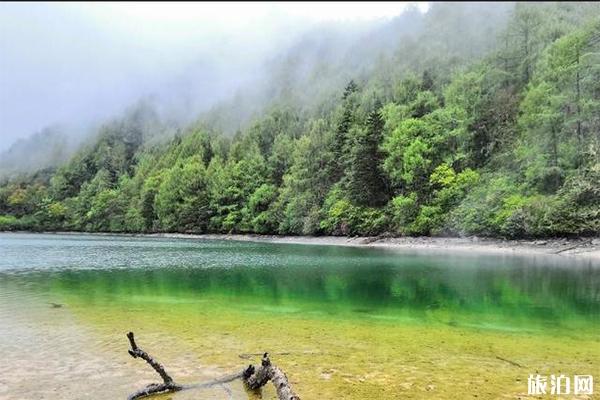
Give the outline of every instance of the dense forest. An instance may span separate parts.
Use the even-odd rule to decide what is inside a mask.
[[[248,89],[199,116],[197,122],[182,129],[162,120],[151,106],[143,101],[104,126],[71,157],[56,166],[4,179],[0,187],[0,230],[44,230],[110,232],[219,232],[303,235],[481,235],[512,238],[598,235],[600,231],[600,3],[441,4],[433,4],[427,13],[410,12],[341,44],[337,39],[343,32],[315,32],[273,63],[268,86]]]

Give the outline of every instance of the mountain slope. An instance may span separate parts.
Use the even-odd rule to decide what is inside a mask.
[[[453,235],[472,234],[509,237],[530,237],[598,235],[600,231],[600,62],[600,5],[593,3],[434,4],[426,15],[410,13],[391,21],[353,31],[318,31],[306,36],[296,45],[265,68],[268,84],[251,87],[200,117],[197,123],[172,136],[172,129],[148,112],[129,114],[104,126],[95,141],[84,148],[49,178],[40,175],[8,182],[0,190],[0,229],[49,229],[128,232],[236,232],[349,235]]]

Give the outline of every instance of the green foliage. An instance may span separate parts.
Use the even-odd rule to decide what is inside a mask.
[[[381,169],[381,165],[384,157],[380,149],[384,124],[380,111],[379,103],[370,114],[367,120],[367,127],[363,129],[358,129],[354,131],[352,147],[351,146],[349,164],[346,173],[346,186],[349,199],[356,205],[370,207],[375,207],[384,205],[387,201],[388,193],[388,185]]]
[[[328,126],[324,120],[317,120],[312,122],[309,134],[295,141],[290,168],[283,178],[283,183],[278,201],[278,206],[282,211],[278,232],[286,234],[302,234],[306,235],[320,233],[321,207],[326,196],[334,182],[326,166],[331,165],[333,154],[326,148],[330,139]]]
[[[270,184],[263,184],[251,195],[248,201],[246,217],[247,221],[245,225],[248,226],[250,231],[262,234],[268,233],[276,231],[278,224],[278,219],[272,205],[277,197],[277,186]]]
[[[209,194],[205,168],[201,158],[194,155],[184,162],[180,162],[173,167],[165,171],[164,175],[154,199],[154,207],[160,229],[166,231],[177,231],[202,232],[206,230],[209,212]]]
[[[356,206],[352,205],[350,201],[344,199],[339,188],[334,188],[325,201],[323,208],[323,213],[325,216],[320,225],[324,233],[331,235],[378,235],[385,232],[389,223],[388,219],[382,209]]]
[[[375,49],[358,48],[339,65],[330,58],[317,61],[313,72],[295,56],[273,73],[272,102],[260,109],[242,95],[183,130],[172,134],[148,105],[141,103],[120,117],[102,126],[95,137],[59,168],[10,179],[0,185],[0,230],[73,230],[123,232],[244,232],[303,235],[412,235],[473,234],[515,238],[600,234],[600,40],[600,7],[589,2],[570,5],[561,3],[519,4],[515,5],[433,5],[429,13],[418,17],[423,33],[403,39],[393,50],[377,57]],[[236,135],[227,135],[216,127],[235,126]],[[244,125],[239,114],[255,116]],[[503,24],[487,24],[491,19]]]
[[[246,204],[251,195],[267,180],[267,171],[264,160],[256,147],[248,149],[247,153],[239,161],[231,160],[225,163],[218,159],[214,159],[209,166],[208,170],[209,180],[210,204],[211,216],[209,224],[209,229],[220,232],[245,232],[249,230]]]
[[[410,223],[415,219],[419,211],[416,194],[414,192],[407,196],[400,195],[393,198],[390,205],[394,232],[404,235],[410,234],[412,232],[409,228]]]
[[[1,215],[0,218],[0,230],[3,231],[12,231],[19,230],[23,229],[21,225],[21,221],[16,217],[12,215]]]
[[[522,132],[522,142],[516,153],[525,166],[525,175],[530,183],[542,192],[550,194],[558,191],[571,171],[580,167],[584,164],[594,162],[594,156],[597,152],[598,111],[600,107],[596,83],[590,83],[598,78],[598,56],[600,52],[600,45],[596,38],[600,30],[600,25],[596,22],[589,27],[572,33],[557,40],[543,53],[534,80],[528,88],[521,106],[521,117],[519,121]]]
[[[451,212],[450,219],[450,229],[457,233],[464,234],[489,235],[498,235],[501,230],[501,225],[506,218],[497,219],[506,205],[506,200],[519,193],[519,188],[515,186],[510,176],[496,174],[488,176],[481,180],[480,184],[472,188],[460,205]]]
[[[411,118],[401,122],[399,126],[386,138],[383,147],[387,154],[383,167],[389,176],[392,182],[398,187],[410,186],[416,179],[426,174],[431,164],[429,154],[431,147],[425,142],[424,138],[431,136],[431,126],[422,120]]]

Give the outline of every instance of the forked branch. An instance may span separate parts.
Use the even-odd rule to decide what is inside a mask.
[[[221,386],[229,396],[232,392],[224,385],[227,383],[237,379],[242,379],[246,387],[251,390],[258,390],[271,380],[276,389],[279,400],[300,400],[300,397],[293,391],[286,375],[281,369],[271,363],[268,353],[264,353],[261,361],[261,365],[257,368],[251,365],[239,372],[235,373],[207,382],[188,385],[183,385],[177,384],[167,372],[163,366],[146,352],[139,348],[136,343],[133,332],[129,332],[127,336],[129,340],[131,348],[127,352],[134,358],[140,358],[146,361],[163,379],[163,383],[153,383],[129,395],[128,400],[133,400],[158,394],[178,391],[196,388],[206,388],[216,386]]]
[[[176,384],[160,363],[153,358],[146,352],[139,348],[136,343],[133,332],[128,332],[127,336],[129,340],[131,348],[127,352],[134,358],[140,358],[144,360],[160,375],[163,380],[163,383],[153,383],[131,394],[128,398],[128,400],[132,400],[148,396],[153,394],[178,391],[184,388],[180,385]]]

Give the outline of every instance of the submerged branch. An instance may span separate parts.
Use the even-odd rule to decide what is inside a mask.
[[[498,356],[496,356],[496,359],[503,361],[512,365],[520,368],[524,368],[524,366],[514,361]]]
[[[138,357],[144,359],[147,363],[151,365],[154,370],[160,375],[164,382],[164,384],[169,384],[173,382],[173,380],[168,374],[162,365],[155,360],[147,353],[138,347],[135,341],[133,332],[128,332],[127,336],[130,342],[131,348],[128,352],[134,359]]]
[[[268,353],[264,353],[261,363],[261,366],[251,375],[243,380],[249,389],[257,389],[265,385],[270,380],[276,388],[277,394],[279,400],[300,400],[300,397],[293,391],[286,375],[281,369],[271,363]],[[251,365],[247,371],[251,368],[254,369]]]
[[[156,394],[168,393],[178,391],[184,389],[172,384],[149,384],[149,385],[133,393],[128,396],[128,400],[133,400],[142,398]]]
[[[155,383],[149,385],[131,394],[128,398],[128,400],[132,400],[148,396],[153,394],[178,391],[183,389],[183,387],[175,383],[162,365],[148,354],[137,346],[133,332],[129,332],[127,336],[130,342],[131,348],[128,352],[133,358],[141,358],[147,362],[161,377],[163,379],[163,383],[159,384]]]
[[[228,398],[232,398],[232,392],[225,384],[238,379],[242,380],[247,388],[251,390],[258,390],[267,383],[271,381],[275,387],[277,394],[279,400],[300,400],[300,397],[293,391],[286,375],[281,369],[271,363],[268,353],[264,353],[261,362],[261,366],[257,369],[252,365],[239,372],[224,376],[211,381],[187,385],[182,385],[175,383],[171,376],[167,373],[164,367],[147,353],[138,347],[135,341],[133,332],[129,332],[127,336],[130,342],[131,348],[128,352],[133,358],[141,358],[147,362],[163,379],[163,383],[153,383],[129,395],[127,400],[133,400],[153,395],[190,389],[220,386],[225,392]]]

